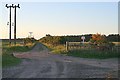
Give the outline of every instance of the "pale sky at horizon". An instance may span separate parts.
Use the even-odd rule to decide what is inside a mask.
[[[19,2],[21,8],[19,9],[17,9],[17,38],[26,37],[28,36],[29,32],[33,32],[34,37],[38,39],[46,35],[46,34],[57,35],[75,35],[88,34],[99,33],[108,35],[109,34],[118,33],[118,3],[116,2]],[[9,15],[8,17],[9,11],[5,6],[6,3],[2,3],[2,26],[1,30],[2,34],[2,38],[9,38],[8,31],[9,33],[9,26],[6,25],[9,20]],[[12,37],[13,39],[13,34]],[[13,31],[13,28],[12,29]]]

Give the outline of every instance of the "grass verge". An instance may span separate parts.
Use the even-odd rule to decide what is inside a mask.
[[[3,46],[2,53],[2,67],[7,67],[16,65],[20,63],[21,61],[21,59],[17,58],[12,55],[13,52],[25,52],[30,50],[36,45],[34,44],[27,46],[10,46],[12,47],[7,46]]]
[[[6,54],[2,55],[2,67],[14,66],[15,65],[20,63],[21,61],[21,59],[14,57],[10,54]]]
[[[65,54],[68,56],[71,56],[85,58],[89,58],[98,59],[102,59],[115,58],[120,58],[120,54],[116,51],[113,52],[109,51],[102,51],[88,50],[73,50],[75,51],[70,51],[66,53],[62,53]]]
[[[120,56],[119,51],[115,50],[116,51],[112,51],[110,50],[111,51],[106,51],[92,50],[85,50],[87,49],[83,50],[85,49],[75,50],[69,51],[67,52],[64,45],[60,45],[52,46],[54,45],[44,43],[44,45],[48,47],[54,54],[62,54],[67,56],[71,56],[83,58],[87,58],[98,59],[102,59],[115,58],[120,58]]]

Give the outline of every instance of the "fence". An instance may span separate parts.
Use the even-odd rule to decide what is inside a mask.
[[[101,50],[107,49],[108,47],[102,46],[104,47],[98,47],[100,46],[95,47],[89,44],[89,42],[83,42],[85,43],[81,42],[66,42],[66,51],[75,50],[83,49],[86,50],[92,50],[96,49]],[[115,46],[111,48],[112,51],[117,50],[119,50],[120,48],[120,42],[112,42],[116,45]],[[110,50],[109,48],[108,51],[109,50]]]
[[[83,42],[85,43],[81,42],[66,42],[66,49],[67,51],[71,50],[84,49],[90,49],[90,47],[89,42]]]

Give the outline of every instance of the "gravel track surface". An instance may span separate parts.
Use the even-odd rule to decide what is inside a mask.
[[[21,63],[18,65],[2,69],[2,77],[5,78],[105,78],[110,76],[112,78],[118,78],[118,61],[115,57],[115,59],[102,59],[104,60],[96,59],[92,59],[80,58],[67,56],[59,55],[52,54],[45,46],[39,43],[32,49],[32,50],[28,52],[18,53],[13,53],[14,56],[22,59],[22,63]]]

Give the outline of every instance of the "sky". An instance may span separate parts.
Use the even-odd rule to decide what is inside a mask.
[[[28,37],[29,33],[29,32],[33,32],[34,37],[37,39],[38,39],[46,35],[46,34],[50,34],[54,36],[68,35],[75,35],[92,34],[99,33],[108,35],[109,34],[117,34],[118,32],[118,2],[19,2],[20,6],[20,10],[18,7],[17,10],[17,38],[21,38]],[[9,27],[7,24],[7,23],[9,20],[9,8],[8,10],[5,6],[6,2],[4,2],[3,2],[1,6],[2,24],[1,22],[2,27],[0,27],[0,32],[2,32],[2,35],[0,35],[0,38],[9,38]],[[14,30],[12,25],[12,39],[13,37],[13,30]],[[18,2],[12,2],[13,3],[18,4]],[[12,14],[12,18],[13,18],[14,18],[14,14]],[[13,9],[12,8],[12,13],[14,13]],[[11,3],[10,1],[9,3],[7,2],[10,5]],[[12,23],[13,22],[15,21],[12,19]]]

